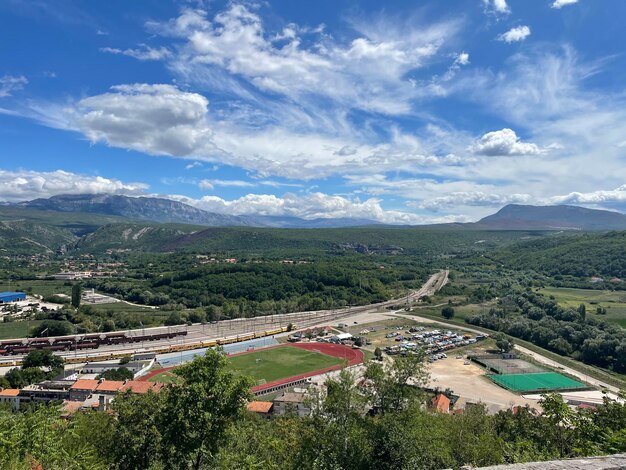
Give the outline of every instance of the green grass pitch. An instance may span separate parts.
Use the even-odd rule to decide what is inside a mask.
[[[229,358],[231,367],[242,374],[251,376],[257,381],[264,380],[268,383],[285,378],[314,371],[328,367],[342,364],[342,359],[324,354],[288,346],[282,346],[234,356]]]
[[[521,374],[491,375],[488,377],[498,384],[510,390],[522,392],[573,389],[585,388],[588,386],[560,374],[553,372],[547,372],[543,373]]]

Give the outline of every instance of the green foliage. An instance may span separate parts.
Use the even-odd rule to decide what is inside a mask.
[[[134,378],[134,373],[125,367],[120,367],[116,369],[112,369],[105,371],[96,378],[101,379],[120,381],[131,380]]]
[[[75,283],[72,287],[71,296],[71,305],[75,308],[80,308],[82,290],[81,286],[79,283]]]
[[[69,322],[64,320],[45,320],[35,327],[31,332],[30,336],[35,337],[39,337],[46,336],[44,337],[61,336],[70,335],[74,333],[74,329],[73,325]]]
[[[51,350],[36,350],[27,354],[23,360],[22,364],[22,368],[43,367],[47,367],[51,369],[58,369],[62,368],[64,362],[62,358],[53,354]]]
[[[454,318],[455,312],[454,308],[452,306],[448,305],[442,309],[441,313],[444,318],[448,320]]]

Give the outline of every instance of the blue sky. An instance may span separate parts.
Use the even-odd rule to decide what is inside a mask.
[[[626,58],[624,54],[626,2],[619,0],[512,0],[404,1],[228,2],[216,1],[104,2],[5,0],[0,11],[0,200],[16,201],[57,194],[94,192],[171,197],[213,212],[318,217],[363,217],[391,223],[421,223],[476,220],[508,203],[548,204],[565,203],[617,210],[626,210]]]

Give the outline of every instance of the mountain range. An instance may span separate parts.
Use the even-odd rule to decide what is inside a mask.
[[[377,225],[376,221],[359,218],[322,218],[307,220],[298,217],[280,216],[238,216],[209,212],[184,203],[164,198],[148,197],[131,197],[119,195],[95,194],[84,194],[80,195],[58,195],[46,199],[42,198],[18,203],[19,207],[42,210],[65,212],[78,212],[123,217],[134,220],[164,223],[186,224],[221,227],[232,226],[245,226],[287,228],[329,228],[354,226]]]
[[[272,246],[277,235],[276,229],[323,229],[361,227],[360,233],[365,235],[361,243],[370,244],[381,233],[375,228],[393,228],[367,219],[339,218],[322,218],[311,220],[285,216],[238,216],[208,212],[180,202],[161,198],[85,194],[81,195],[63,195],[17,203],[0,203],[0,252],[29,253],[44,252],[48,253],[74,249],[98,252],[109,248],[151,250],[177,250],[181,247],[206,245],[208,240],[219,236],[222,241],[232,238],[237,246],[246,243],[246,236],[256,244],[268,237],[267,245]],[[407,236],[419,237],[417,230],[508,231],[526,232],[583,231],[605,231],[626,230],[626,215],[616,212],[564,205],[552,206],[507,205],[494,214],[473,223],[404,227]],[[347,234],[345,239],[338,237],[345,243],[351,242]],[[303,231],[297,238],[307,237]],[[248,232],[234,231],[238,227]]]

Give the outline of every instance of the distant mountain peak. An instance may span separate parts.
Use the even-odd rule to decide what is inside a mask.
[[[541,206],[510,204],[505,206],[495,213],[482,219],[476,223],[477,226],[494,229],[531,230],[621,230],[626,229],[626,215],[613,211],[593,209],[578,206],[566,205],[555,205]]]

